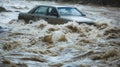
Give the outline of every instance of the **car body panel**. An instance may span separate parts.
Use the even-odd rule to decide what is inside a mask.
[[[93,20],[86,17],[76,16],[63,16],[61,17],[69,20],[70,19],[77,22],[93,22]]]

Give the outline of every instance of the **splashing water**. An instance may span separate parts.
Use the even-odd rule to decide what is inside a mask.
[[[50,66],[53,67],[53,66],[57,67],[61,66],[64,67],[73,66],[71,67],[82,66],[110,66],[111,64],[116,67],[116,63],[114,61],[117,61],[120,55],[119,52],[120,49],[119,48],[120,41],[118,40],[120,36],[120,33],[118,32],[120,29],[119,27],[116,27],[106,23],[98,24],[97,24],[94,26],[92,26],[84,24],[79,25],[79,24],[74,22],[70,22],[66,24],[60,25],[53,25],[49,24],[43,20],[37,21],[31,24],[23,24],[25,23],[21,21],[17,22],[15,19],[14,21],[10,21],[14,23],[7,24],[12,27],[13,27],[9,32],[7,37],[2,39],[4,40],[3,41],[0,46],[1,46],[1,56],[4,56],[3,58],[1,57],[1,64],[15,65],[31,66],[37,66],[41,65],[42,67],[46,66]]]

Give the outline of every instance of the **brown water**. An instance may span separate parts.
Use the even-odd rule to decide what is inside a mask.
[[[110,19],[104,19],[102,22],[100,18],[96,18],[96,19],[100,19],[98,24],[97,22],[95,26],[93,26],[82,24],[80,25],[75,22],[70,22],[66,24],[60,25],[53,25],[49,24],[43,20],[40,20],[35,22],[31,24],[24,24],[24,21],[17,21],[13,16],[14,20],[11,19],[11,21],[7,23],[7,21],[3,21],[7,24],[3,24],[7,26],[9,30],[0,33],[0,67],[119,67],[120,65],[120,26],[118,25],[116,25],[116,23],[119,24],[119,22],[112,22],[108,20]],[[9,17],[10,17],[9,13],[2,13],[4,16]],[[89,11],[86,13],[90,13],[88,15],[90,16],[95,15]],[[17,13],[13,12],[10,13],[12,14],[14,13],[17,17]],[[103,11],[105,11],[105,8],[103,8]],[[95,12],[95,14],[100,14],[96,12]],[[0,17],[4,18],[3,16]]]

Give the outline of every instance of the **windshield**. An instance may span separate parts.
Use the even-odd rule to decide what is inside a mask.
[[[83,14],[76,9],[77,8],[68,7],[58,7],[58,11],[61,16],[81,16]]]

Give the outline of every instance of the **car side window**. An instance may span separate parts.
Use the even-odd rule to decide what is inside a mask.
[[[58,14],[56,9],[52,7],[49,7],[48,10],[47,15],[52,16],[56,16]]]
[[[34,14],[40,14],[45,15],[47,11],[48,7],[44,6],[40,6],[42,7],[38,7],[34,12]]]

